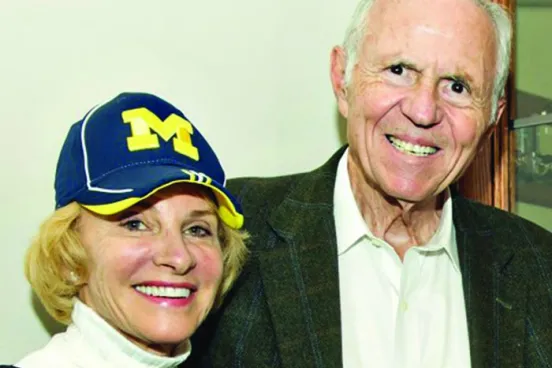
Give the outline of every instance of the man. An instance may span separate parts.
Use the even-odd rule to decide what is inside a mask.
[[[334,48],[331,57],[331,79],[339,110],[347,120],[348,146],[338,151],[327,163],[313,172],[269,179],[238,179],[231,182],[232,191],[240,196],[252,240],[250,260],[228,301],[199,336],[194,348],[200,356],[207,349],[213,367],[542,367],[552,365],[552,235],[537,226],[508,213],[467,200],[448,188],[466,169],[504,110],[504,86],[508,73],[511,27],[507,14],[498,6],[483,0],[365,0],[359,6],[343,46]]]

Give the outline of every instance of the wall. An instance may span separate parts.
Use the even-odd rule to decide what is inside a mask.
[[[516,65],[516,81],[518,89],[552,99],[552,73],[550,69],[552,62],[552,48],[550,42],[550,34],[552,34],[552,7],[518,7],[517,12],[517,25],[516,46],[517,50]],[[552,208],[524,203],[517,203],[517,210],[518,214],[552,231]],[[538,127],[540,152],[544,154],[552,154],[552,125]],[[552,197],[552,188],[550,194]]]
[[[518,7],[517,12],[516,49],[517,53],[516,60],[516,83],[518,89],[536,94],[547,98],[552,99],[552,74],[549,70],[552,59],[552,48],[550,44],[549,37],[552,31],[552,7]]]
[[[533,204],[521,202],[517,202],[517,213],[522,216],[528,219],[546,229],[552,232],[552,210],[548,207],[541,206]]]
[[[14,362],[27,352],[45,344],[51,332],[60,328],[46,318],[33,300],[22,270],[24,252],[39,223],[53,209],[53,175],[59,149],[70,124],[80,119],[87,110],[123,90],[137,90],[157,93],[179,106],[208,138],[223,160],[229,176],[254,175],[271,175],[307,170],[322,164],[340,144],[340,128],[329,80],[329,58],[331,47],[340,41],[356,0],[269,0],[199,1],[79,0],[5,0],[0,13],[2,55],[0,61],[0,116],[3,129],[0,159],[3,179],[0,183],[3,209],[0,221],[3,244],[0,262],[0,293],[2,297],[0,319],[0,362]]]
[[[552,59],[552,51],[549,40],[547,36],[552,32],[552,7],[519,7],[517,18],[518,23],[517,42],[518,51],[517,60],[517,88],[521,90],[533,93],[552,100],[552,74],[545,69],[550,67]],[[537,143],[542,154],[552,155],[552,125],[537,127],[539,135]],[[552,110],[547,112],[552,115]]]

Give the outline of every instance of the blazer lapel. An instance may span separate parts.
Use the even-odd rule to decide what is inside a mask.
[[[472,367],[507,367],[522,366],[523,358],[524,321],[526,294],[526,288],[516,276],[516,266],[515,249],[511,245],[511,239],[508,235],[508,229],[501,229],[500,224],[492,225],[492,219],[485,218],[485,214],[481,214],[481,206],[454,194],[453,200],[454,206],[454,219],[457,236],[457,243],[462,272]]]
[[[340,306],[336,239],[333,215],[333,191],[337,164],[343,152],[341,149],[330,161],[319,169],[303,176],[294,188],[275,210],[270,215],[269,224],[274,231],[268,235],[266,249],[257,254],[261,268],[262,280],[268,305],[273,319],[283,367],[302,366],[327,367],[337,367],[342,365],[341,346]]]

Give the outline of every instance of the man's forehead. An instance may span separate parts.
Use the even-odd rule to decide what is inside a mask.
[[[416,22],[423,19],[440,18],[444,21],[451,23],[455,26],[464,24],[492,22],[489,15],[475,0],[374,0],[373,4],[366,15],[369,19],[369,24],[399,22]]]
[[[401,54],[406,52],[410,54],[434,54],[444,60],[448,56],[453,58],[458,57],[476,65],[485,66],[486,62],[494,62],[496,54],[496,37],[492,20],[473,0],[393,0],[389,1],[377,0],[367,16],[368,25],[363,43],[368,49],[366,54]],[[452,4],[459,4],[457,9],[448,7]],[[419,6],[424,3],[428,6]]]
[[[433,35],[445,37],[451,39],[454,37],[454,34],[450,32],[444,32],[443,30],[432,27],[429,25],[424,24],[420,24],[415,27],[415,31],[417,32],[426,33]]]

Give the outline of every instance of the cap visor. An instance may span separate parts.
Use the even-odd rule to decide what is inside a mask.
[[[218,202],[218,210],[220,218],[229,226],[238,230],[243,224],[243,217],[239,205],[230,193],[219,183],[206,176],[191,170],[187,170],[185,167],[164,165],[149,166],[143,165],[120,170],[91,183],[91,188],[82,192],[77,196],[76,201],[92,212],[103,215],[112,215],[125,210],[165,188],[178,183],[190,183],[203,186],[212,190]]]

